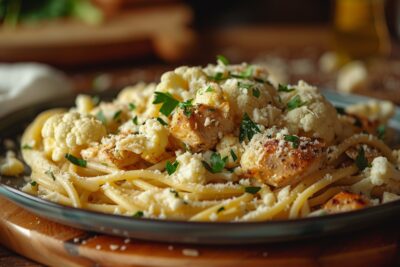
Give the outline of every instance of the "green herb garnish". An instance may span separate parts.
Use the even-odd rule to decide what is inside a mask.
[[[217,61],[219,61],[224,65],[226,66],[229,65],[229,61],[225,56],[221,55],[217,55]]]
[[[226,79],[225,77],[224,79],[224,73],[220,72],[218,72],[213,76],[209,76],[209,79],[216,81],[220,81]]]
[[[21,148],[25,150],[31,150],[32,148],[33,147],[27,144],[24,144],[24,146],[23,144]]]
[[[295,88],[289,88],[288,85],[284,85],[280,84],[278,86],[278,92],[291,92],[295,90]]]
[[[302,102],[300,97],[301,96],[297,95],[291,99],[287,104],[287,107],[290,112],[292,110],[298,108],[306,104],[306,102]]]
[[[136,125],[138,125],[138,118],[136,115],[133,119],[132,117],[132,122]]]
[[[167,172],[169,175],[173,174],[176,170],[179,164],[179,162],[178,161],[174,161],[172,164],[170,161],[167,161],[166,164],[166,168]]]
[[[92,102],[94,106],[98,106],[101,100],[99,96],[95,95],[97,96],[93,96],[92,98]]]
[[[223,158],[221,156],[219,153],[213,152],[211,155],[210,160],[210,164],[205,161],[202,161],[203,165],[209,172],[213,173],[217,173],[221,172],[224,168],[228,159],[228,157],[227,156]]]
[[[164,126],[168,126],[167,122],[165,122],[162,118],[158,117],[157,120],[158,122]]]
[[[253,74],[254,68],[253,66],[248,66],[244,71],[239,74],[230,74],[231,77],[241,79],[247,79],[251,78]]]
[[[224,206],[220,207],[217,211],[217,213],[219,213],[225,210],[225,207]]]
[[[338,114],[345,115],[346,115],[346,113],[345,108],[341,107],[335,107],[336,110]]]
[[[355,163],[359,170],[362,171],[367,167],[369,166],[369,164],[367,158],[365,156],[365,152],[362,146],[361,146],[358,152],[358,154],[355,160]]]
[[[133,103],[129,103],[129,106],[128,104],[130,111],[134,111],[136,109],[136,105]]]
[[[285,135],[284,138],[285,141],[288,141],[292,143],[292,147],[294,148],[298,148],[300,142],[300,138],[296,136],[292,135]]]
[[[377,129],[377,135],[379,139],[384,139],[386,132],[386,126],[384,125],[380,125]]]
[[[156,92],[155,93],[155,98],[153,102],[153,104],[162,104],[160,111],[161,113],[168,117],[177,106],[178,106],[179,102],[179,101],[174,98],[170,93]]]
[[[247,138],[249,142],[255,134],[261,132],[257,125],[251,120],[247,113],[246,112],[243,116],[242,123],[241,121],[240,128],[239,141],[241,142],[245,140]]]
[[[171,188],[170,193],[174,194],[175,198],[179,198],[179,194],[176,190],[172,189]]]
[[[98,120],[102,122],[103,125],[104,123],[104,126],[107,122],[106,118],[102,110],[101,110],[97,112],[96,117]]]
[[[262,187],[258,187],[250,186],[249,187],[245,187],[245,192],[252,194],[255,194],[259,192],[261,188]]]
[[[36,181],[32,181],[31,183],[30,181],[31,186],[35,187],[36,185],[37,187],[37,182]]]
[[[231,156],[234,162],[235,161],[238,159],[238,158],[234,151],[231,149],[230,152]]]
[[[210,86],[209,85],[205,91],[206,92],[213,92],[214,91],[212,87]]]
[[[78,158],[74,156],[71,154],[67,153],[66,155],[65,153],[65,158],[71,162],[72,164],[82,167],[86,167],[87,165],[87,161],[83,159]]]
[[[179,107],[183,110],[184,114],[188,117],[190,117],[192,113],[192,109],[193,105],[192,103],[193,99],[189,99],[189,100],[182,102],[179,103]]]
[[[253,88],[252,91],[253,96],[257,98],[259,98],[260,94],[260,90],[257,88]]]
[[[250,89],[251,89],[251,88],[253,85],[249,83],[244,83],[239,81],[237,85],[238,85],[239,88]]]
[[[113,120],[116,121],[120,121],[121,113],[122,115],[122,110],[119,110],[115,112],[113,116]]]
[[[137,211],[136,213],[131,216],[134,218],[140,218],[144,216],[144,215],[143,211]]]

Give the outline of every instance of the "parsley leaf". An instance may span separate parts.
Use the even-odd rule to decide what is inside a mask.
[[[179,198],[179,194],[176,190],[172,189],[171,188],[170,193],[174,194],[175,198]]]
[[[384,139],[386,132],[386,126],[384,125],[380,125],[377,129],[377,135],[379,139]]]
[[[219,213],[225,210],[225,208],[226,207],[222,206],[217,210],[217,213]]]
[[[213,92],[214,91],[212,87],[210,86],[209,85],[205,91],[206,92]]]
[[[345,115],[346,115],[346,113],[345,108],[341,107],[335,107],[336,110],[338,114]]]
[[[176,170],[179,164],[179,163],[180,162],[176,161],[172,163],[169,161],[167,161],[166,164],[166,168],[168,175],[169,175],[173,174]]]
[[[137,211],[136,213],[131,216],[134,218],[140,218],[144,216],[144,215],[143,211]]]
[[[72,164],[82,167],[86,167],[87,163],[87,161],[83,159],[78,158],[72,155],[73,154],[68,154],[65,154],[65,158],[71,162]]]
[[[246,70],[242,71],[240,74],[230,74],[231,77],[241,79],[248,79],[252,77],[253,75],[254,67],[250,65],[250,66],[247,67]]]
[[[179,105],[180,108],[183,109],[184,114],[188,117],[190,117],[192,113],[191,107],[192,109],[193,105],[192,102],[193,100],[194,99],[190,99],[184,102],[180,102]]]
[[[289,88],[288,85],[284,85],[280,84],[278,86],[278,92],[291,92],[295,90],[295,88]]]
[[[92,102],[94,106],[98,106],[101,100],[99,96],[95,95],[97,96],[93,96],[92,98]]]
[[[238,158],[234,151],[231,149],[230,152],[231,156],[234,162],[235,161],[238,159]]]
[[[168,126],[167,122],[165,122],[162,118],[158,117],[159,118],[156,118],[159,123],[164,126]]]
[[[53,179],[54,182],[56,179],[55,175],[54,174],[51,170],[48,170],[44,173]]]
[[[355,160],[355,163],[359,170],[362,171],[367,167],[369,166],[369,164],[367,158],[365,156],[365,152],[362,146],[361,146],[358,152],[358,154]]]
[[[129,103],[129,106],[128,104],[130,111],[134,111],[136,109],[136,105],[133,103]]]
[[[220,72],[218,72],[213,76],[209,76],[208,78],[215,81],[220,81],[226,79],[225,77],[224,79],[224,73]]]
[[[132,122],[136,125],[138,125],[138,118],[136,115],[133,119],[132,117]]]
[[[253,84],[248,83],[244,83],[239,81],[237,85],[238,85],[239,88],[250,89],[251,89],[252,85]]]
[[[222,64],[226,66],[227,65],[229,65],[229,61],[225,56],[221,55],[217,55],[217,61],[221,62]]]
[[[213,152],[211,155],[210,160],[210,164],[205,161],[202,161],[203,165],[208,171],[212,173],[216,173],[221,172],[224,168],[226,164],[228,157],[221,158],[221,156],[219,153]]]
[[[31,183],[30,181],[31,186],[35,187],[36,185],[37,187],[37,182],[36,181],[32,181]]]
[[[292,147],[294,148],[298,148],[300,142],[300,138],[296,136],[292,135],[285,135],[284,138],[285,141],[288,141],[292,143]]]
[[[102,110],[101,110],[97,112],[96,117],[98,120],[102,122],[103,125],[104,123],[104,126],[107,122],[106,118]]]
[[[113,116],[113,120],[116,121],[120,121],[121,113],[122,115],[122,110],[119,110],[115,112]]]
[[[260,94],[260,90],[257,88],[253,88],[252,91],[253,96],[257,98],[259,98]]]
[[[255,134],[261,132],[257,125],[251,120],[247,113],[246,112],[243,116],[242,123],[241,121],[240,128],[239,141],[241,142],[245,140],[247,138],[249,142]]]
[[[24,146],[23,144],[21,148],[25,150],[31,150],[32,148],[33,147],[27,144],[24,144]]]
[[[162,103],[162,105],[160,109],[160,112],[166,116],[169,116],[179,103],[179,101],[174,98],[170,93],[156,92],[155,93],[155,98],[153,102],[153,104],[158,104]]]
[[[262,187],[258,187],[250,186],[249,187],[245,187],[245,192],[252,194],[255,194],[259,192],[261,188]]]
[[[301,96],[297,95],[291,99],[287,104],[287,107],[290,112],[292,110],[298,108],[306,104],[306,102],[302,102],[300,97]]]

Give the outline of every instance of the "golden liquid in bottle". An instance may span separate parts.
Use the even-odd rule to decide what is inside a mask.
[[[390,42],[384,14],[384,0],[336,0],[334,23],[334,28],[335,46],[342,64],[353,59],[366,59],[379,56],[387,56],[390,52]]]

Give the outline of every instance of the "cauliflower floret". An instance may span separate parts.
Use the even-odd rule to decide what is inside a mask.
[[[17,159],[14,152],[10,151],[8,151],[6,155],[6,158],[2,160],[0,158],[0,173],[1,175],[12,176],[17,176],[22,173],[23,173],[24,169],[24,166],[22,162]]]
[[[372,162],[372,164],[370,172],[370,179],[372,184],[378,186],[382,185],[383,184],[390,179],[396,179],[400,180],[400,177],[398,172],[394,167],[387,159],[388,158],[384,157],[379,156],[381,157],[376,157]]]
[[[251,116],[255,123],[262,125],[266,127],[270,127],[274,125],[280,126],[280,125],[282,121],[282,110],[272,105],[267,105],[266,107],[260,108],[255,108]]]
[[[217,152],[220,153],[222,159],[223,158],[227,157],[228,159],[226,163],[226,167],[231,168],[238,166],[240,164],[240,160],[243,153],[244,149],[240,142],[238,138],[232,135],[225,135],[217,145],[216,148]]]
[[[82,114],[89,114],[92,109],[94,108],[94,104],[92,99],[91,96],[87,95],[79,94],[81,95],[78,95],[75,101],[76,107],[76,111]]]
[[[90,114],[94,116],[103,123],[108,131],[112,133],[116,131],[122,123],[126,121],[130,118],[130,114],[127,105],[116,102],[118,101],[112,103],[108,102],[103,102],[97,107],[92,110]]]
[[[206,170],[203,165],[202,161],[203,159],[201,154],[192,154],[186,151],[184,154],[178,155],[176,159],[179,163],[177,170],[170,177],[178,183],[186,184],[190,183],[201,184],[205,184],[206,180]]]
[[[362,103],[354,104],[345,108],[347,113],[356,115],[360,117],[367,117],[368,119],[373,121],[376,120],[382,123],[386,123],[395,113],[395,107],[393,103],[389,101],[374,100],[370,100],[370,101]]]
[[[286,113],[285,118],[286,126],[292,134],[297,134],[301,132],[308,134],[312,137],[323,139],[327,144],[331,144],[335,137],[341,133],[341,125],[338,119],[337,113],[334,107],[319,93],[317,88],[309,85],[303,81],[299,81],[298,85],[294,86],[295,90],[289,93],[285,92],[281,92],[282,101],[287,105],[298,105]]]
[[[337,80],[337,90],[344,92],[348,92],[346,93],[362,90],[366,86],[368,79],[368,71],[364,63],[360,61],[352,61],[344,66],[338,71]]]
[[[160,157],[165,151],[165,149],[168,144],[168,139],[169,133],[168,129],[155,119],[148,119],[145,123],[139,127],[139,134],[131,134],[117,141],[115,146],[116,150],[126,150],[134,152],[136,154],[140,154],[142,158],[147,161],[155,163],[159,161]]]
[[[88,146],[92,142],[96,142],[106,135],[107,131],[100,121],[96,120],[93,116],[81,114],[77,112],[69,112],[62,114],[56,114],[47,119],[42,129],[42,134],[44,146],[44,150],[48,156],[52,158],[55,161],[59,161],[63,159],[66,153],[79,154],[80,150]]]

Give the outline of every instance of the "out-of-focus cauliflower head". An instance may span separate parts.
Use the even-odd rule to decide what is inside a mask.
[[[7,151],[6,158],[2,159],[0,159],[0,173],[1,175],[12,176],[17,176],[22,173],[23,173],[24,169],[24,166],[22,162],[16,158],[15,153],[11,151]]]
[[[96,142],[101,140],[101,138],[107,134],[106,129],[102,123],[94,117],[90,115],[86,115],[71,111],[63,114],[56,114],[47,119],[42,129],[42,133],[44,148],[47,155],[55,161],[59,161],[64,158],[66,153],[79,154],[80,150],[86,147],[92,142]]]
[[[340,122],[337,115],[336,109],[319,93],[317,88],[308,84],[303,81],[299,81],[299,83],[291,88],[296,90],[288,92],[281,92],[280,94],[282,101],[286,106],[287,113],[285,115],[286,126],[291,134],[298,134],[323,139],[326,144],[331,144],[335,137],[340,134],[342,130]]]

